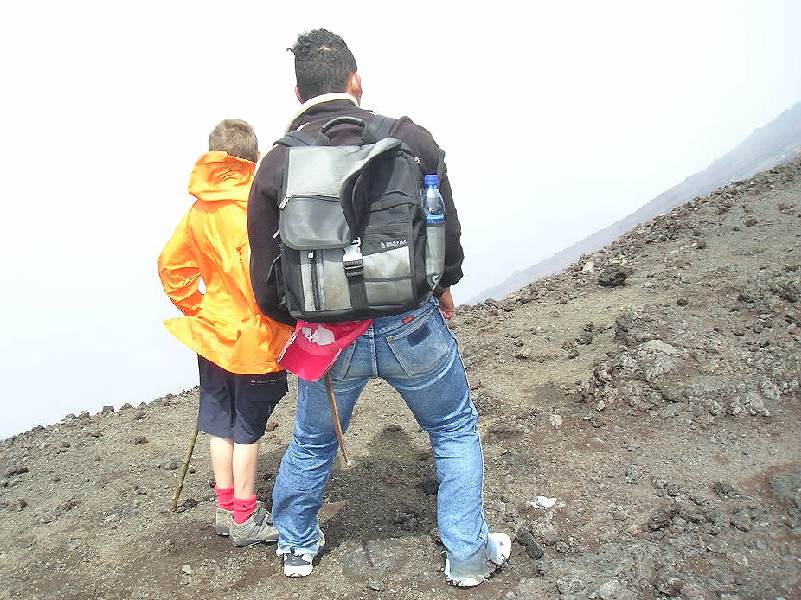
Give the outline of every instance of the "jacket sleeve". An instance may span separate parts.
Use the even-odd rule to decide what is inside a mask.
[[[446,253],[444,271],[439,283],[442,288],[447,288],[459,282],[463,276],[462,265],[464,258],[464,252],[461,243],[461,226],[453,199],[451,185],[446,173],[440,187],[446,209],[446,219],[445,224],[446,232]]]
[[[172,302],[184,315],[193,316],[199,312],[203,296],[199,288],[201,279],[199,266],[188,240],[189,212],[181,221],[175,231],[158,258],[158,271],[164,290]]]
[[[270,277],[273,264],[279,255],[280,251],[275,235],[278,230],[278,210],[277,205],[278,187],[274,182],[278,167],[282,164],[282,158],[276,156],[276,151],[264,156],[250,191],[247,213],[247,224],[250,249],[250,270],[251,284],[257,304],[263,314],[278,322],[293,326],[296,321],[280,302],[276,282]]]
[[[434,295],[440,295],[442,290],[458,283],[463,278],[462,264],[464,260],[464,252],[461,243],[461,226],[456,208],[453,199],[452,189],[444,162],[444,153],[439,147],[428,130],[416,124],[407,117],[402,117],[393,131],[395,136],[405,140],[421,159],[421,166],[427,174],[441,174],[439,188],[445,204],[446,218],[445,222],[446,234],[446,251],[444,271]]]

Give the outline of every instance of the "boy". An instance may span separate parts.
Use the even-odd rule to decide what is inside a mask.
[[[198,429],[210,435],[210,454],[214,474],[217,503],[215,530],[218,535],[229,535],[233,545],[240,546],[276,541],[278,536],[270,514],[256,499],[255,484],[259,442],[265,431],[267,421],[277,403],[287,392],[286,372],[278,365],[278,355],[293,328],[259,313],[251,287],[249,266],[250,254],[246,225],[247,201],[259,155],[257,138],[252,127],[243,120],[227,119],[219,123],[209,135],[209,151],[199,158],[190,177],[189,192],[197,199],[180,223],[158,259],[159,275],[166,293],[184,316],[167,320],[164,325],[178,339],[198,354],[200,385]]]

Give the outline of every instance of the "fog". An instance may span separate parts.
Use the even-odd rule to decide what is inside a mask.
[[[428,128],[444,149],[463,231],[465,278],[453,290],[458,304],[626,216],[689,175],[699,171],[801,99],[797,63],[801,39],[790,25],[801,23],[801,4],[791,0],[679,2],[656,5],[638,2],[527,3],[495,2],[490,12],[468,10],[462,2],[407,2],[387,13],[373,7],[347,14],[337,4],[306,2],[301,16],[291,7],[246,1],[225,7],[208,2],[112,4],[80,1],[14,4],[4,9],[4,93],[2,157],[6,226],[1,240],[4,272],[2,362],[6,417],[0,425],[0,438],[58,421],[67,414],[144,402],[197,385],[195,356],[164,330],[162,320],[179,314],[162,293],[155,259],[192,200],[185,191],[192,165],[207,148],[208,131],[222,118],[243,118],[254,124],[264,151],[279,137],[296,106],[290,47],[300,31],[323,26],[343,35],[356,56],[364,88],[363,107],[396,117],[404,114]]]

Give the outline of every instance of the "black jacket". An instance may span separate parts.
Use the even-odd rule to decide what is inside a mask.
[[[261,160],[250,193],[248,204],[248,233],[251,250],[251,281],[257,303],[264,314],[283,323],[294,324],[294,320],[279,304],[275,282],[267,282],[270,269],[280,250],[274,235],[278,230],[278,205],[281,199],[282,189],[280,174],[285,160],[286,146],[276,145]],[[453,201],[451,188],[446,172],[438,185],[446,206],[446,255],[444,272],[439,285],[445,289],[455,284],[462,278],[463,251],[460,240],[461,227]],[[331,119],[341,116],[352,116],[368,122],[374,117],[374,113],[364,110],[348,99],[333,99],[327,102],[313,103],[290,124],[289,131],[300,129],[313,136]],[[421,167],[425,173],[436,173],[436,167],[440,154],[440,149],[429,132],[406,117],[400,117],[390,135],[404,141],[421,160]],[[361,129],[356,124],[338,124],[327,132],[332,145],[358,144],[362,142]]]

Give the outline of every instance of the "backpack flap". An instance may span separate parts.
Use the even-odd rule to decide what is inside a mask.
[[[351,206],[344,207],[340,200],[345,182],[355,177],[367,163],[400,144],[399,140],[388,138],[375,143],[362,146],[297,146],[288,149],[283,201],[280,206],[279,232],[282,242],[294,250],[345,248],[357,237],[356,219]]]

